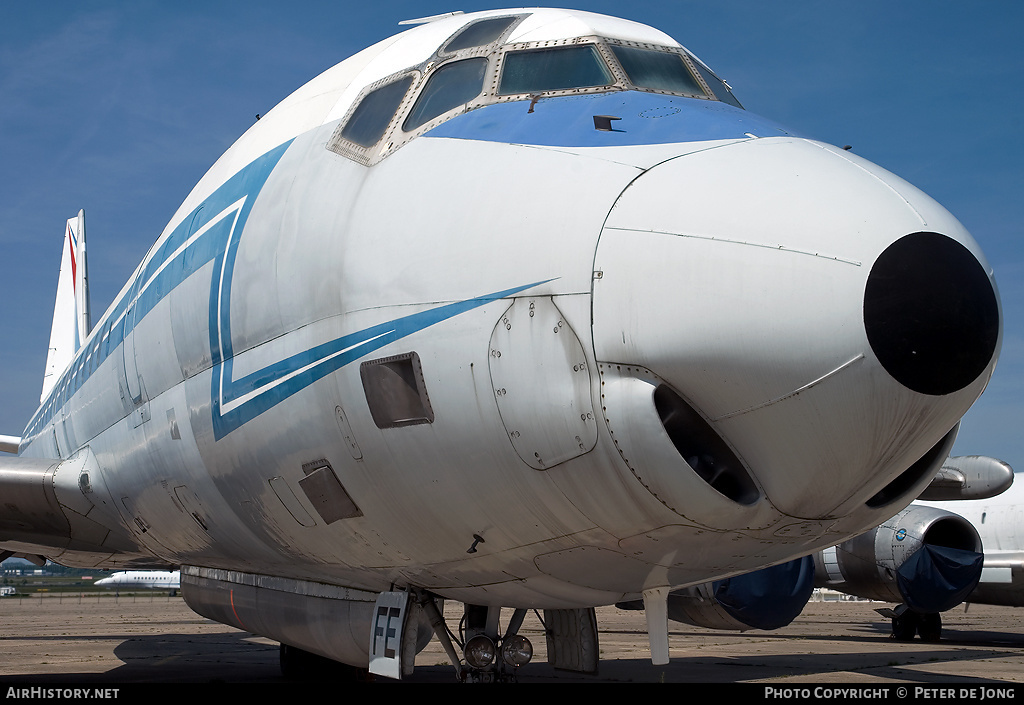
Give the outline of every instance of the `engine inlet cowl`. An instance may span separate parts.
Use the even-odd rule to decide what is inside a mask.
[[[919,505],[912,505],[878,527],[833,548],[815,554],[816,584],[866,598],[904,603],[918,613],[936,613],[950,609],[965,599],[979,582],[983,563],[982,542],[975,527],[963,517],[941,509]]]

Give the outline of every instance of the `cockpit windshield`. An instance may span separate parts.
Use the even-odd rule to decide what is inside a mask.
[[[613,52],[630,80],[636,87],[668,92],[688,94],[699,96],[707,96],[705,91],[689,69],[680,54],[657,51],[622,45],[612,45]]]
[[[486,58],[481,57],[455,61],[444,65],[432,74],[408,116],[403,126],[404,131],[411,131],[451,109],[468,102],[481,93],[488,62]]]
[[[509,38],[528,13],[479,19],[456,30],[419,64],[410,66],[363,88],[330,142],[329,149],[367,165],[375,164],[421,134],[434,129],[450,118],[495,104],[530,100],[530,114],[538,100],[616,91],[650,93],[723,102],[742,109],[728,85],[682,47],[662,45],[596,35],[509,43]]]
[[[499,95],[532,94],[549,91],[605,86],[613,84],[614,80],[594,44],[579,45],[508,52],[504,58],[504,66],[498,91]]]
[[[406,75],[400,79],[375,90],[366,95],[350,117],[341,133],[342,137],[364,147],[372,146],[381,139],[413,80],[413,75]]]

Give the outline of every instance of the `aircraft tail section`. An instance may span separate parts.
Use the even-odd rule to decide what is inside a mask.
[[[42,401],[90,332],[91,325],[85,240],[85,211],[80,211],[78,215],[68,220],[66,225],[63,250],[46,365],[41,396]]]

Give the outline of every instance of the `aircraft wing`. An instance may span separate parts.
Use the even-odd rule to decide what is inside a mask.
[[[22,439],[19,437],[4,435],[0,435],[0,451],[10,453],[18,453],[19,447]]]
[[[981,580],[968,599],[969,603],[1024,607],[1024,551],[1016,550],[995,550],[986,552]]]
[[[84,552],[86,556],[76,555],[75,563],[89,566],[120,565],[150,560],[116,519],[115,510],[99,500],[94,503],[91,484],[97,476],[95,458],[89,449],[84,449],[65,460],[40,458],[0,457],[0,498],[0,549],[9,555],[42,556],[58,562],[62,554],[69,551]]]

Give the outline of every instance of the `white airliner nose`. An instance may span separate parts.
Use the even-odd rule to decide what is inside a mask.
[[[670,470],[646,467],[642,445],[659,442],[621,425],[629,403],[606,384],[605,415],[637,477],[667,505],[685,515],[695,472],[719,494],[744,506],[767,500],[782,513],[801,518],[837,517],[855,505],[884,506],[926,483],[933,465],[946,457],[959,419],[983,390],[995,366],[1001,335],[1001,315],[991,273],[975,241],[957,220],[921,191],[863,159],[824,144],[789,137],[752,140],[673,159],[646,172],[625,190],[608,216],[596,255],[593,322],[596,352],[609,381],[635,377],[647,385],[663,429],[687,464]]]

